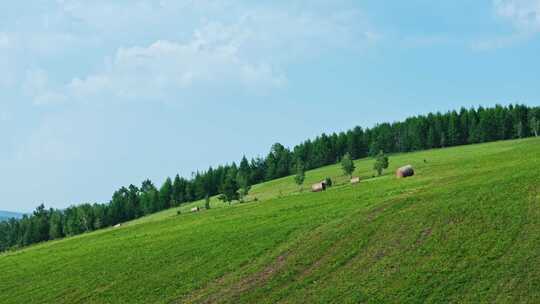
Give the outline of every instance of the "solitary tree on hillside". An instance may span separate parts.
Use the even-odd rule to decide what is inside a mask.
[[[238,193],[239,199],[242,203],[243,202],[245,197],[248,195],[249,191],[251,188],[249,184],[249,177],[247,174],[243,174],[239,171],[236,179],[238,187]]]
[[[300,187],[300,191],[303,191],[302,186],[305,180],[305,172],[304,165],[300,162],[298,162],[296,166],[296,168],[295,183]]]
[[[381,176],[384,169],[387,169],[389,165],[389,161],[387,156],[386,156],[382,150],[381,150],[377,156],[376,159],[374,166],[374,170],[376,170],[379,176]]]
[[[342,159],[341,162],[342,169],[345,175],[347,175],[352,178],[352,175],[356,168],[350,154],[348,153],[346,153]]]
[[[205,209],[209,210],[210,208],[211,210],[210,201],[210,196],[207,194],[205,198]]]

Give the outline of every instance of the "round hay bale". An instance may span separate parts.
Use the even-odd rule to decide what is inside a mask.
[[[326,190],[326,184],[323,180],[323,182],[317,183],[312,185],[312,192],[321,192]]]
[[[413,176],[415,173],[413,167],[410,165],[408,165],[397,169],[396,173],[396,177],[400,178],[404,178]]]

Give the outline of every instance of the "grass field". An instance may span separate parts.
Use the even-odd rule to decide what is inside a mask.
[[[36,245],[20,251],[0,255],[0,303],[7,303],[373,303],[540,303],[540,139],[527,139],[390,156],[390,168],[385,176],[373,178],[372,159],[357,160],[357,174],[364,180],[356,186],[348,185],[338,165],[307,172],[305,188],[329,175],[338,185],[323,193],[299,192],[292,176],[255,186],[250,197],[258,197],[258,202],[228,205],[212,200],[213,209],[195,214],[185,212],[202,201],[183,207],[181,216],[173,209],[131,222],[116,229],[108,229],[63,240]],[[397,180],[392,174],[396,167],[412,163],[418,173],[413,178]]]

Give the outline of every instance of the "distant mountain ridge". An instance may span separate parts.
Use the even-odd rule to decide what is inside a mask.
[[[21,213],[5,211],[1,211],[0,209],[0,221],[7,220],[11,218],[16,218],[18,219],[22,217],[24,215]]]

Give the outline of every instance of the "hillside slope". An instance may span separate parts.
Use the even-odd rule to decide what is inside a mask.
[[[391,168],[385,176],[371,178],[373,160],[361,160],[356,163],[364,182],[355,186],[347,185],[338,165],[307,172],[307,185],[328,176],[333,177],[339,185],[324,193],[299,192],[291,177],[254,186],[251,196],[259,198],[259,202],[225,206],[214,201],[212,210],[194,214],[177,214],[175,208],[114,228],[35,246],[16,252],[0,255],[0,303],[214,303],[341,303],[490,302],[540,302],[540,139],[527,139],[398,155],[390,157]],[[417,170],[417,176],[397,181],[392,174],[395,167],[411,163]]]

